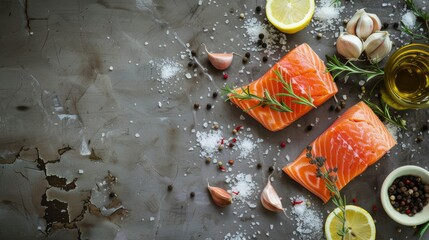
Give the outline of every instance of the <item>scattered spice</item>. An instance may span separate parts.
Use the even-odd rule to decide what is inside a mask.
[[[191,67],[195,64],[191,61],[188,62],[188,67]]]
[[[256,6],[255,11],[256,13],[260,13],[262,9],[261,6]]]
[[[294,200],[293,199],[292,204],[294,207],[295,205],[303,203],[305,201],[299,200]]]
[[[415,140],[416,143],[421,143],[423,141],[423,137],[421,136],[417,136]]]
[[[281,149],[282,148],[285,148],[286,146],[286,142],[282,141],[280,144]]]
[[[267,62],[268,61],[268,57],[267,56],[263,56],[262,60],[263,62]]]
[[[195,103],[193,106],[195,110],[198,110],[200,106],[198,103]]]
[[[428,130],[429,130],[429,125],[428,124],[424,124],[421,128],[421,131],[424,132]]]
[[[228,162],[229,165],[234,165],[234,160],[230,159]]]
[[[242,60],[242,61],[245,65],[248,61],[248,57],[243,57]]]
[[[191,54],[192,56],[196,56],[197,54],[195,50],[191,50]]]
[[[336,112],[340,112],[342,110],[341,106],[336,106],[335,109]]]
[[[245,57],[249,58],[250,56],[250,52],[246,52],[245,55]]]
[[[263,43],[262,44],[261,46],[264,48],[267,48],[268,44],[265,42]]]
[[[193,198],[195,197],[195,192],[192,191],[190,194],[190,197]]]
[[[308,130],[306,131],[311,131],[313,128],[314,127],[310,124],[311,125],[308,125],[306,129]]]
[[[310,208],[309,205],[303,203],[307,203],[309,201],[302,196],[296,196],[289,199],[293,202],[297,202],[297,204],[291,206],[291,212],[294,218],[296,225],[296,233],[299,233],[300,236],[299,239],[323,239],[323,224],[322,217],[320,212]]]
[[[206,165],[207,164],[211,163],[211,158],[210,157],[206,157],[205,160]]]
[[[258,36],[258,37],[260,40],[264,39],[264,34],[262,33],[261,32]],[[262,42],[261,43],[262,45]]]
[[[354,197],[352,200],[353,203],[356,203],[357,201],[356,197],[355,199]]]
[[[256,164],[257,169],[261,169],[262,168],[262,164],[261,163],[257,163],[257,166]]]
[[[218,96],[218,92],[216,90],[214,93],[213,91],[212,97],[215,98]]]
[[[169,184],[167,187],[168,191],[172,191],[173,189],[173,185]]]
[[[268,170],[269,172],[273,172],[274,171],[274,167],[273,166],[269,166]]]
[[[206,106],[207,111],[208,110],[212,109],[212,104],[208,103]]]
[[[329,108],[329,111],[334,111],[335,110],[335,106],[333,105],[332,104]]]
[[[229,77],[227,73],[223,73],[223,79],[225,80],[229,78],[227,77]]]

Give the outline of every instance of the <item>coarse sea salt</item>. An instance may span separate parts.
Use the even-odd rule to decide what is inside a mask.
[[[296,226],[296,231],[299,235],[300,239],[321,239],[323,236],[323,225],[322,218],[321,214],[307,206],[307,199],[302,196],[291,197],[291,201],[300,202],[302,203],[296,204],[292,207],[291,212],[295,218]]]
[[[201,149],[200,156],[203,157],[212,157],[214,153],[218,151],[218,148],[220,144],[220,142],[223,138],[222,136],[222,132],[217,130],[211,130],[207,132],[196,131],[196,140],[198,144]]]
[[[233,173],[231,176],[226,176],[226,181],[230,186],[231,190],[233,194],[232,195],[234,200],[238,200],[242,202],[246,202],[256,195],[254,194],[257,190],[258,185],[254,180],[253,182],[252,176],[251,174],[239,173],[235,177]]]
[[[407,27],[411,29],[414,29],[416,22],[416,16],[410,11],[409,11],[403,15],[401,20],[403,24]]]
[[[237,146],[240,151],[238,158],[245,158],[249,157],[249,156],[255,148],[256,146],[257,145],[248,138],[244,138],[243,140],[237,142]]]
[[[344,10],[344,6],[338,7],[332,5],[331,0],[320,0],[317,5],[316,8],[314,15],[314,20],[315,30],[318,32],[325,32],[329,30],[334,30],[339,26],[341,26],[340,21],[341,23],[340,15],[343,10]]]

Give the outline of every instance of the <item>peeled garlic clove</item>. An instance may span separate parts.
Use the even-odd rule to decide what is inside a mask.
[[[361,40],[359,38],[354,35],[346,34],[347,33],[342,33],[338,38],[336,44],[337,50],[339,54],[340,54],[347,59],[355,60],[359,58],[359,57],[363,51],[363,44]]]
[[[373,32],[380,31],[380,30],[382,26],[382,24],[380,20],[376,14],[368,13],[368,16],[372,19],[373,23]]]
[[[220,70],[224,70],[228,68],[232,63],[233,57],[233,53],[212,53],[208,51],[206,45],[203,43],[205,50],[208,55],[208,58],[211,63],[216,69]]]
[[[231,204],[232,202],[232,196],[225,190],[221,188],[217,187],[213,187],[208,184],[208,189],[212,198],[214,203],[218,206],[221,207],[225,207]]]
[[[228,68],[232,63],[233,58],[233,54],[231,53],[208,53],[208,58],[211,63],[216,69],[220,70],[224,70]]]
[[[379,62],[385,57],[389,54],[392,48],[392,43],[390,39],[389,34],[387,31],[380,31],[370,35],[366,41],[364,43],[364,49],[370,61],[374,63],[378,63]]]
[[[268,182],[264,189],[263,190],[261,196],[261,202],[264,207],[268,210],[277,212],[282,211],[284,211],[280,198],[272,186],[270,180],[268,180]]]

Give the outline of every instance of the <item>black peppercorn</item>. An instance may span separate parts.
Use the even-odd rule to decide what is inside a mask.
[[[262,45],[263,43],[262,39],[259,39],[257,42],[258,45]]]
[[[417,136],[415,140],[417,144],[418,143],[419,143],[423,141],[423,137],[421,136]]]
[[[250,52],[246,52],[245,55],[245,57],[249,58],[250,56]]]
[[[428,124],[424,124],[421,129],[421,131],[425,131],[429,130],[429,125]]]
[[[190,195],[191,198],[194,198],[195,197],[195,193],[193,192],[191,192]]]
[[[336,112],[340,112],[342,110],[341,106],[336,106],[335,109]]]
[[[113,192],[112,191],[109,195],[110,198],[112,198],[116,196],[117,195]]]
[[[167,189],[169,190],[167,191],[172,191],[173,189],[173,185],[169,184],[171,185],[168,185]]]
[[[310,124],[311,125],[308,125],[306,129],[308,130],[306,131],[311,131],[313,128],[314,127]]]
[[[248,62],[248,58],[247,57],[243,57],[242,61],[243,63],[247,63]]]
[[[256,168],[257,166],[257,170],[258,169],[262,168],[262,164],[261,163],[257,163]]]
[[[269,172],[273,172],[274,171],[274,167],[272,166],[271,165],[268,169]]]
[[[331,111],[335,110],[335,106],[333,105],[332,105],[329,107],[329,111]]]
[[[192,56],[196,56],[196,51],[195,50],[191,50],[191,54]]]
[[[257,13],[261,12],[262,9],[261,6],[256,6],[255,11]]]
[[[188,67],[192,67],[194,63],[191,61],[188,62]]]
[[[388,28],[389,24],[385,22],[384,24],[383,22],[383,25],[381,29],[383,30]]]
[[[262,43],[262,47],[265,48],[267,48],[267,43]]]
[[[213,92],[212,97],[215,98],[218,96],[218,92]]]
[[[396,21],[393,26],[395,28],[393,29],[398,29],[399,25]]]
[[[206,106],[207,111],[208,110],[212,109],[212,106],[209,102]]]
[[[267,62],[268,61],[268,57],[267,56],[263,56],[262,60],[263,62]]]
[[[193,107],[194,107],[195,110],[199,109],[200,105],[197,103],[195,103]]]
[[[264,34],[262,33],[261,32],[258,36],[258,37],[261,41],[264,37]]]

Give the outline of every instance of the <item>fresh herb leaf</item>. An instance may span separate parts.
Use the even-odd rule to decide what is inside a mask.
[[[405,120],[396,117],[391,115],[390,112],[390,110],[387,104],[385,102],[384,105],[382,108],[376,104],[372,102],[368,99],[364,100],[364,101],[374,112],[374,113],[388,122],[391,123],[396,126],[405,130],[407,129],[405,125]]]
[[[240,100],[256,100],[259,102],[250,108],[244,111],[248,111],[260,106],[267,106],[276,111],[283,112],[292,112],[292,109],[288,106],[282,100],[278,100],[278,98],[287,97],[291,97],[293,102],[298,104],[310,106],[316,108],[313,102],[314,102],[309,91],[305,94],[307,94],[307,98],[296,94],[293,89],[292,82],[287,82],[283,77],[280,71],[276,70],[274,72],[278,78],[271,79],[274,81],[280,82],[285,92],[271,95],[267,89],[263,89],[264,96],[259,96],[251,93],[249,87],[245,88],[241,88],[241,94],[227,85],[222,89],[224,93],[228,95],[227,101],[233,98]]]
[[[337,7],[341,6],[341,0],[331,0],[331,6],[333,6]]]
[[[415,33],[415,29],[418,29],[420,26],[420,24],[418,25],[413,29],[411,29],[407,26],[401,21],[401,23],[400,21],[401,26],[400,30],[404,33],[408,35],[412,38],[417,40],[424,39],[429,40],[429,37],[426,36],[421,34]]]
[[[332,57],[327,56],[328,61],[327,64],[327,71],[331,72],[332,73],[334,78],[338,78],[337,77],[342,74],[345,74],[345,76],[348,76],[352,74],[356,74],[365,76],[367,78],[366,81],[368,81],[374,78],[385,75],[384,74],[384,70],[380,68],[377,64],[372,64],[366,69],[360,68],[355,65],[349,61],[346,62],[346,63],[342,63],[335,55]]]
[[[426,222],[426,223],[420,226],[418,231],[419,239],[419,240],[422,239],[422,238],[425,233],[429,228],[429,222]]]

